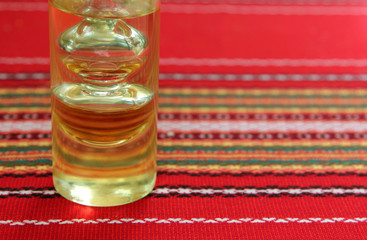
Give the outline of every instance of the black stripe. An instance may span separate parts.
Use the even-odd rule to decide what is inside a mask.
[[[293,172],[277,173],[269,171],[270,172],[257,173],[249,172],[233,173],[229,172],[213,173],[204,172],[198,173],[193,173],[180,171],[176,172],[171,172],[162,170],[158,170],[158,175],[178,176],[182,175],[186,176],[199,177],[206,177],[204,176],[213,177],[221,177],[225,176],[236,177],[252,176],[253,177],[263,177],[267,176],[282,177],[292,176],[299,177],[306,177],[313,176],[317,177],[338,176],[350,176],[363,177],[367,177],[367,173],[351,172],[342,172],[344,173],[336,172],[329,172],[321,173],[309,172],[299,173]],[[1,174],[0,172],[0,178],[18,178],[35,177],[40,178],[47,177],[51,177],[53,173],[49,173],[39,174],[35,173],[15,174],[11,173]]]

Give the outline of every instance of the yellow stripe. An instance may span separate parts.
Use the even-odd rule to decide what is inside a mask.
[[[45,94],[50,92],[50,88],[36,87],[38,88],[8,88],[10,89],[4,88],[0,88],[0,94],[30,94],[34,93],[39,94]]]
[[[190,95],[194,94],[203,95],[251,95],[255,96],[262,95],[272,95],[276,96],[281,95],[297,95],[301,96],[320,95],[336,95],[343,96],[347,95],[362,96],[367,96],[367,90],[363,89],[318,89],[314,88],[310,89],[283,89],[279,88],[275,89],[241,89],[209,88],[183,88],[179,87],[175,88],[165,87],[160,87],[160,93],[165,94],[173,94]],[[45,94],[50,93],[50,88],[40,87],[35,88],[0,88],[0,94],[32,94],[30,93]]]
[[[246,108],[243,107],[239,108],[227,108],[225,107],[212,109],[214,108],[200,107],[185,107],[179,108],[165,107],[159,106],[159,113],[166,114],[173,113],[181,113],[185,114],[190,113],[230,113],[237,114],[256,113],[254,114],[260,113],[264,114],[266,113],[283,114],[287,113],[292,114],[323,114],[350,114],[363,113],[367,112],[367,108],[351,108],[345,109],[335,108],[319,109],[321,108],[300,109],[296,107],[287,109],[281,108],[256,108],[252,107]],[[38,112],[50,112],[50,108],[31,107],[23,108],[14,107],[10,107],[6,109],[0,109],[0,113],[12,113],[25,112],[29,113]]]
[[[28,104],[37,103],[50,104],[50,98],[48,97],[25,97],[21,98],[3,98],[1,99],[1,103],[2,105],[9,104],[10,106],[11,108],[11,104],[22,104],[26,105]]]
[[[32,141],[19,141],[13,142],[15,141],[4,142],[0,142],[0,147],[21,147],[36,146],[40,146],[38,147],[45,146],[51,146],[51,140],[41,140],[43,141],[38,140],[34,140]]]
[[[10,161],[11,160],[20,160],[18,159],[26,160],[44,158],[52,158],[52,154],[51,151],[47,151],[49,152],[40,152],[32,154],[25,153],[17,154],[8,154],[0,153],[1,159],[4,160]]]
[[[218,170],[219,172],[240,170],[243,171],[256,171],[256,170],[261,172],[282,170],[283,171],[287,170],[292,171],[311,171],[324,170],[322,171],[331,170],[342,170],[343,172],[359,170],[367,170],[367,166],[361,165],[354,165],[350,166],[340,165],[329,165],[327,166],[314,164],[305,166],[301,165],[293,165],[289,166],[277,165],[271,165],[267,166],[259,165],[250,165],[246,166],[236,165],[204,165],[206,166],[198,165],[186,165],[182,166],[178,165],[174,165],[170,165],[158,166],[158,170],[196,170],[203,171]],[[37,166],[22,166],[6,167],[0,166],[0,172],[6,173],[7,172],[19,172],[26,171],[24,172],[37,171],[52,171],[52,166],[44,165]]]
[[[248,106],[253,105],[268,105],[270,106],[278,104],[289,105],[316,105],[314,106],[323,105],[342,105],[361,105],[367,103],[367,99],[355,98],[326,98],[302,98],[302,97],[291,99],[282,97],[276,98],[269,98],[265,97],[261,98],[236,98],[232,97],[220,98],[201,98],[195,97],[185,98],[173,97],[175,98],[165,97],[159,97],[159,103],[162,104],[196,104],[196,105],[203,104],[217,105],[218,104],[226,104],[233,105],[244,104]],[[38,103],[49,104],[51,100],[49,97],[24,97],[20,98],[1,98],[1,105],[10,104],[23,104],[25,105],[34,103]]]
[[[340,165],[329,165],[331,166],[318,165],[308,165],[307,166],[299,165],[284,166],[282,165],[271,165],[267,166],[259,165],[250,165],[246,166],[236,165],[224,165],[226,166],[218,165],[207,165],[203,166],[199,165],[187,165],[183,166],[177,165],[169,165],[159,166],[158,169],[163,170],[167,170],[165,169],[172,170],[218,170],[221,172],[228,170],[242,170],[242,171],[246,170],[250,171],[259,170],[262,172],[278,170],[288,170],[292,171],[299,170],[306,170],[310,171],[321,170],[341,170],[346,171],[351,170],[349,171],[362,170],[367,170],[367,166],[361,165],[354,165],[350,166]]]
[[[52,171],[52,166],[44,165],[40,165],[38,166],[20,166],[8,167],[0,166],[0,172],[7,172],[24,171],[28,171],[26,172],[33,171]]]
[[[159,146],[165,147],[178,146],[182,146],[187,147],[194,146],[215,147],[213,146],[228,147],[238,146],[249,147],[293,147],[297,146],[304,147],[318,147],[316,146],[325,147],[341,146],[344,147],[367,147],[367,141],[360,141],[356,140],[344,141],[337,140],[329,141],[325,140],[305,141],[273,141],[265,140],[267,141],[245,140],[247,141],[235,140],[231,141],[225,140],[219,140],[215,141],[209,140],[198,140],[194,141],[186,140],[158,140]],[[0,142],[0,147],[9,147],[13,146],[16,147],[39,146],[47,147],[51,146],[51,140],[34,140],[32,141],[18,141]]]
[[[15,107],[7,107],[9,108],[0,109],[0,113],[4,114],[5,113],[17,113],[22,112],[31,113],[35,113],[42,112],[42,113],[46,112],[50,112],[50,107],[42,107],[44,108],[36,107],[25,107],[27,108],[21,107],[23,108]]]
[[[316,146],[325,147],[330,147],[337,146],[350,147],[357,146],[363,147],[367,147],[367,141],[353,140],[344,141],[338,140],[325,140],[303,141],[285,141],[273,140],[275,141],[267,140],[263,141],[259,140],[231,140],[233,141],[225,140],[190,140],[158,140],[159,146],[167,147],[174,146],[184,146],[188,147],[193,146],[205,146],[209,147],[213,146],[230,147],[234,146],[253,147],[259,146],[262,147],[272,147],[276,146],[283,147],[292,147],[296,146],[307,147],[318,147]]]
[[[268,105],[270,106],[279,104],[288,105],[300,105],[298,106],[307,105],[313,105],[317,106],[321,105],[331,105],[335,106],[340,105],[342,106],[347,105],[355,105],[359,106],[367,103],[367,99],[355,98],[344,98],[346,99],[338,98],[301,98],[301,97],[293,99],[285,98],[265,98],[267,97],[259,98],[235,98],[231,97],[223,98],[200,98],[196,97],[184,98],[165,98],[161,97],[159,101],[160,104],[188,104],[197,105],[201,104],[216,105],[220,104],[235,105],[243,104],[247,106],[254,105]]]
[[[338,95],[343,96],[347,95],[362,96],[367,96],[367,90],[363,89],[354,89],[350,90],[346,89],[280,89],[282,88],[274,89],[245,89],[241,88],[237,89],[228,89],[206,88],[161,88],[160,92],[164,94],[173,94],[190,95],[194,94],[203,95],[252,95],[256,96],[261,95],[272,95],[276,96],[281,95],[298,95],[302,96],[319,95]]]

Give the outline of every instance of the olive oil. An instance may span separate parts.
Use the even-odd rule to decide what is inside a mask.
[[[138,3],[133,1],[126,7],[111,7],[115,1],[89,1],[89,4],[83,5],[86,1],[79,1],[75,4],[70,0],[64,2],[56,0],[50,3],[50,22],[52,113],[53,173],[55,189],[63,196],[74,202],[92,206],[113,206],[125,204],[139,199],[148,194],[154,186],[156,175],[156,155],[158,72],[159,15],[157,5],[149,2],[137,9]]]

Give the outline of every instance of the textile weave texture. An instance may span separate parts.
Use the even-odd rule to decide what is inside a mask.
[[[82,206],[63,199],[53,188],[52,179],[48,30],[48,8],[46,0],[22,0],[1,1],[0,5],[0,239],[340,239],[366,239],[367,167],[367,2],[360,0],[317,0],[313,1],[291,0],[163,0],[161,11],[160,89],[158,135],[158,174],[156,186],[152,193],[142,200],[120,207],[98,208]]]

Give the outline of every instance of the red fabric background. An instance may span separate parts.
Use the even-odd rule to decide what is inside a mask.
[[[94,208],[77,205],[62,198],[12,197],[0,198],[0,239],[366,239],[366,196],[341,196],[328,195],[320,197],[306,195],[301,197],[284,196],[270,197],[225,197],[221,196],[207,197],[194,196],[188,197],[160,197],[152,196],[125,206],[109,208]],[[274,5],[257,1],[236,3],[223,1],[214,3],[165,1],[162,5],[161,24],[161,73],[169,73],[282,74],[355,74],[366,73],[367,64],[357,65],[352,60],[367,60],[367,14],[354,15],[348,14],[348,9],[356,7],[365,8],[364,4],[354,5],[345,2],[326,5],[320,0],[315,4],[302,4],[292,1],[288,4],[276,0]],[[48,58],[48,11],[9,10],[8,3],[2,0],[0,6],[0,73],[49,73],[49,64],[10,64],[15,58]],[[236,187],[253,186],[257,188],[298,186],[298,188],[314,186],[328,187],[335,186],[366,186],[366,174],[356,167],[352,173],[341,175],[331,173],[319,177],[311,168],[306,176],[298,176],[296,171],[287,176],[267,175],[257,176],[253,174],[238,176],[229,175],[215,176],[193,176],[189,174],[168,175],[162,173],[158,175],[157,186],[168,185],[173,186],[186,185],[192,188],[205,186],[220,187],[231,185]],[[316,81],[232,81],[190,80],[182,81],[168,79],[160,81],[161,89],[179,88],[240,89],[348,89],[352,91],[367,88],[367,81],[330,81],[323,79]],[[223,4],[231,6],[266,7],[319,7],[323,9],[335,6],[346,7],[343,15],[320,15],[237,14],[169,13],[170,7],[215,7],[219,11]],[[109,224],[98,219],[118,220],[123,218],[141,219],[152,218],[162,219],[177,218],[185,219],[202,218],[214,220],[218,218],[238,219],[243,218],[259,219],[270,218],[280,219],[297,218],[294,222],[276,224],[273,220],[262,223],[220,223],[206,223],[202,221],[191,223],[148,223],[133,223]],[[3,175],[0,181],[1,190],[29,187],[39,188],[52,187],[52,177],[16,177]],[[12,78],[0,80],[0,88],[11,91],[20,87],[35,88],[47,87],[50,79],[36,80],[27,79],[19,81]],[[83,223],[38,225],[30,224],[15,226],[2,222],[9,219],[14,222],[28,220],[46,221],[52,219],[70,220],[75,219],[93,220],[99,223]],[[238,60],[233,66],[221,63],[213,65],[207,64],[208,59],[252,59],[253,63],[243,64]],[[324,63],[333,59],[344,60],[348,65]],[[301,223],[296,221],[312,218],[322,219],[307,223]],[[332,219],[333,223],[320,223],[326,219],[343,218],[343,222]],[[203,59],[201,63],[190,63],[190,59]],[[177,63],[176,59],[189,59],[183,64]],[[268,60],[268,64],[255,64],[259,60]],[[355,223],[347,223],[346,219],[354,219]],[[30,0],[26,3],[47,3]],[[307,64],[308,60],[316,61],[316,64]],[[273,63],[283,59],[285,64]],[[23,3],[17,0],[10,3]],[[7,129],[0,129],[3,134]],[[362,155],[361,160],[367,159]]]

